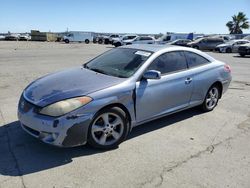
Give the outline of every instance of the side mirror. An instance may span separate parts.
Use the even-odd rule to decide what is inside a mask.
[[[146,79],[160,79],[161,77],[161,72],[159,71],[153,70],[149,70],[147,71],[143,74],[143,78]]]

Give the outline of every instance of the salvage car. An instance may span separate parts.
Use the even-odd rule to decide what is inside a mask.
[[[190,47],[201,50],[208,50],[212,51],[215,50],[216,46],[225,42],[224,41],[222,38],[205,37],[207,38],[204,38],[198,39],[187,44]]]
[[[133,127],[179,111],[198,106],[205,112],[211,111],[215,108],[223,94],[228,89],[231,79],[231,70],[229,66],[196,49],[169,45],[131,45],[115,48],[104,53],[91,60],[82,66],[47,75],[36,80],[26,87],[21,95],[18,107],[18,116],[22,128],[29,134],[46,143],[57,146],[68,147],[82,145],[87,143],[94,147],[104,149],[111,149],[117,147],[127,136]]]
[[[245,43],[247,44],[241,45],[238,49],[238,53],[241,54],[239,55],[243,57],[247,55],[250,55],[250,43]]]
[[[138,35],[132,34],[127,34],[129,35],[125,35],[122,37],[113,41],[113,45],[116,47],[120,47],[119,46],[131,44],[131,42],[135,40],[136,37],[137,39]]]
[[[232,40],[223,44],[221,44],[217,46],[216,45],[215,51],[217,51],[223,53],[237,53],[238,51],[238,47],[239,49],[240,45],[248,43],[250,43],[250,41],[246,40]]]

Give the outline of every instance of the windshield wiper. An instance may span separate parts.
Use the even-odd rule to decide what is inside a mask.
[[[99,73],[103,74],[108,75],[106,72],[100,69],[96,68],[91,68],[87,67],[88,69],[93,71]]]

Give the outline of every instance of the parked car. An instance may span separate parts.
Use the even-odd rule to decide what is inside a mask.
[[[111,34],[113,35],[105,36],[104,39],[104,44],[113,44],[113,41],[121,37],[120,35],[116,34]]]
[[[248,43],[241,45],[238,49],[238,54],[239,52],[240,56],[244,57],[246,55],[250,55],[250,43]]]
[[[57,146],[66,147],[81,145],[87,142],[94,147],[105,149],[110,149],[115,147],[127,138],[127,136],[133,127],[176,112],[196,106],[200,106],[205,111],[212,111],[216,106],[223,93],[227,90],[231,80],[231,71],[229,66],[198,50],[182,47],[167,45],[129,45],[113,49],[102,54],[80,67],[73,68],[45,76],[31,83],[23,92],[20,99],[18,107],[18,117],[21,123],[21,127],[28,133],[46,143]]]
[[[225,42],[224,41],[222,38],[201,38],[199,39],[198,39],[194,41],[187,44],[189,46],[196,49],[203,50],[215,50],[216,46]]]
[[[20,41],[27,41],[31,40],[31,36],[28,34],[21,34],[18,39]]]
[[[233,38],[231,36],[227,35],[216,35],[212,37],[215,38],[220,38],[224,40],[226,42],[231,41],[229,40],[233,40]]]
[[[171,45],[184,46],[188,47],[188,45],[187,44],[193,41],[189,40],[190,39],[177,39],[177,40],[167,43],[167,44]]]
[[[12,41],[17,41],[19,38],[19,34],[10,34],[5,36],[5,40]]]
[[[113,41],[113,45],[116,47],[129,44],[136,38],[138,37],[138,35],[130,34],[129,35],[125,35],[122,37]]]
[[[221,44],[217,46],[216,46],[215,50],[219,52],[230,53],[237,53],[238,51],[239,46],[243,44],[250,43],[250,41],[246,40],[232,40],[223,44]]]
[[[243,38],[245,40],[246,40],[250,41],[250,35],[248,35]]]
[[[5,36],[1,35],[0,36],[0,40],[5,40]]]
[[[65,37],[64,35],[63,40],[65,43],[74,42],[85,42],[87,44],[93,41],[93,38],[92,33],[84,32],[73,31],[69,32]]]
[[[154,44],[155,43],[155,39],[153,37],[147,36],[141,36],[134,38],[134,40],[130,42],[127,42],[126,45],[135,44]]]
[[[95,43],[102,44],[104,40],[104,37],[102,36],[97,36],[93,37],[93,43]]]

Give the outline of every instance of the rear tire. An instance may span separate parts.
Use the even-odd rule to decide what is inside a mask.
[[[100,38],[98,41],[98,44],[102,44],[103,42],[102,38],[101,40]]]
[[[208,112],[213,110],[217,105],[220,97],[220,87],[219,89],[218,85],[212,85],[209,89],[207,93],[203,103],[202,105],[202,109],[204,112]]]
[[[245,57],[245,54],[241,53],[240,54],[241,57]]]
[[[85,41],[86,44],[89,44],[90,41],[87,39]]]
[[[128,134],[129,130],[129,125],[125,117],[119,110],[114,108],[109,108],[111,109],[105,109],[98,112],[93,119],[93,120],[90,124],[88,131],[88,144],[92,146],[93,147],[101,149],[112,149],[117,148],[117,147],[121,142],[125,140]]]

